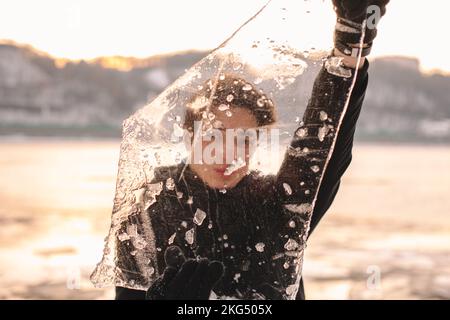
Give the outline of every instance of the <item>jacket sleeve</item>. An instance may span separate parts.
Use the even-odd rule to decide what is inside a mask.
[[[314,83],[312,94],[300,126],[296,131],[293,139],[288,149],[276,179],[276,186],[281,202],[285,207],[291,205],[291,209],[297,205],[301,204],[309,216],[308,206],[312,204],[317,190],[317,196],[311,217],[310,232],[312,232],[333,201],[339,187],[340,180],[350,163],[355,129],[364,98],[368,80],[368,61],[358,72],[355,84],[349,100],[349,104],[341,125],[331,157],[320,184],[320,177],[330,151],[338,124],[345,106],[345,98],[352,86],[352,78],[346,78],[330,74],[323,66]],[[290,187],[286,193],[286,183]],[[305,221],[310,217],[304,216]]]
[[[366,59],[365,65],[358,72],[357,79],[351,95],[348,107],[339,131],[333,153],[328,164],[321,183],[311,219],[309,235],[310,235],[333,202],[339,188],[341,178],[351,163],[352,157],[352,150],[357,121],[359,117],[364,99],[368,83],[368,71],[369,63]]]
[[[352,92],[349,104],[338,134],[334,150],[323,177],[317,197],[315,206],[312,214],[308,238],[316,227],[323,216],[331,205],[336,195],[339,188],[341,178],[350,164],[352,157],[352,152],[353,142],[356,125],[362,106],[368,82],[368,75],[367,71],[370,64],[366,61],[364,66],[359,70],[355,86]],[[303,277],[295,300],[305,300],[305,295]]]

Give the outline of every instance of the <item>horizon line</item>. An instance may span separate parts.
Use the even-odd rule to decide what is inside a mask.
[[[191,53],[205,53],[205,55],[213,51],[215,48],[207,49],[197,49],[193,48],[180,50],[163,52],[149,55],[122,55],[118,54],[106,55],[100,55],[92,57],[76,58],[64,57],[55,55],[47,51],[40,49],[29,43],[18,42],[18,41],[11,39],[0,39],[0,45],[5,45],[14,46],[18,48],[25,49],[32,51],[36,54],[50,58],[56,61],[56,67],[62,67],[69,62],[76,63],[85,62],[93,64],[94,63],[99,63],[106,68],[127,71],[134,68],[130,65],[122,67],[118,61],[116,66],[114,62],[108,63],[106,61],[102,64],[101,60],[108,59],[124,59],[145,60],[156,59],[160,57],[167,57]],[[413,60],[417,61],[419,71],[425,75],[437,75],[450,76],[450,70],[446,70],[439,68],[435,68],[427,69],[423,68],[420,58],[416,56],[397,54],[387,54],[368,57],[370,61],[386,59],[394,59],[398,58],[403,59]]]

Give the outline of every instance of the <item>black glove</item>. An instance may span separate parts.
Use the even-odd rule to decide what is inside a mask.
[[[208,259],[204,258],[197,260],[191,259],[187,260],[178,246],[171,246],[166,249],[164,257],[165,257],[166,267],[162,275],[151,285],[146,294],[146,299],[151,300],[208,300],[212,289],[217,282],[224,274],[224,267],[222,263],[218,261],[214,261],[210,262]]]
[[[389,2],[389,0],[333,0],[333,4],[337,15],[337,20],[334,37],[335,47],[336,48],[343,53],[350,56],[357,56],[359,51],[351,46],[351,44],[359,44],[363,30],[363,21],[368,18],[365,30],[364,43],[364,47],[362,51],[362,56],[367,56],[370,52],[374,40],[377,34],[376,23],[373,24],[375,16],[372,17],[375,13],[371,11],[368,12],[369,7],[374,5],[379,8],[380,18],[386,13],[386,6]]]

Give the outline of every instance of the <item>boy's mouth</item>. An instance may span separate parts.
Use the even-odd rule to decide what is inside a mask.
[[[225,168],[215,168],[214,171],[219,174],[221,175],[225,175],[225,173],[227,169],[227,167],[223,167]]]

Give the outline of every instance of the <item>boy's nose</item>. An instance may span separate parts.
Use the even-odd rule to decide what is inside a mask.
[[[239,154],[238,145],[236,142],[227,148],[226,144],[222,150],[222,155],[223,163],[230,164],[234,161],[237,160],[238,160]],[[228,159],[226,159],[227,157],[228,154]]]

